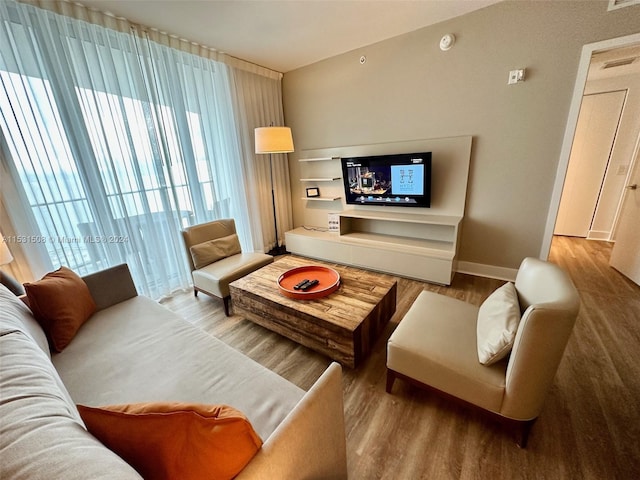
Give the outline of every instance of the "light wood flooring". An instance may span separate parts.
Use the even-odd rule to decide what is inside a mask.
[[[385,342],[421,290],[426,289],[478,304],[504,282],[456,273],[452,286],[445,287],[399,278],[396,313],[367,359],[356,369],[343,368],[343,379],[349,479],[640,479],[640,288],[608,266],[611,244],[566,237],[555,237],[550,258],[569,272],[581,295],[581,310],[573,333],[543,411],[532,430],[527,449],[518,448],[513,435],[486,417],[398,380],[392,394],[385,393]],[[165,305],[208,332],[304,389],[308,389],[331,361],[327,358],[237,316],[224,317],[222,302],[201,294],[196,299],[190,291],[164,301]]]

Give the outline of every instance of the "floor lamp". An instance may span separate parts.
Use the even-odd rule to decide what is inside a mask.
[[[255,154],[269,154],[271,181],[271,189],[276,245],[268,254],[275,255],[284,253],[285,249],[281,247],[278,235],[276,207],[275,199],[273,173],[272,154],[277,153],[289,153],[294,151],[291,129],[287,127],[277,127],[272,126],[268,127],[260,127],[255,129]]]
[[[0,270],[0,283],[4,285],[13,293],[17,296],[23,295],[25,293],[23,287],[11,276],[5,273]],[[13,262],[13,257],[5,241],[4,236],[0,232],[0,266]]]

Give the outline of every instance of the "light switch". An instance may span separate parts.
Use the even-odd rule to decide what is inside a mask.
[[[511,70],[509,73],[508,84],[516,84],[514,83],[524,82],[525,76],[525,69],[518,69],[516,70]]]

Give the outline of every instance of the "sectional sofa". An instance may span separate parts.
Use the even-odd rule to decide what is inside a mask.
[[[71,342],[59,353],[51,353],[45,334],[26,304],[0,285],[0,479],[139,479],[142,475],[87,431],[76,404],[93,407],[151,402],[180,402],[231,406],[244,414],[263,444],[236,478],[241,479],[341,479],[347,476],[341,369],[338,364],[332,363],[310,389],[306,392],[191,324],[153,300],[137,294],[126,264],[83,277],[98,309],[80,328]]]

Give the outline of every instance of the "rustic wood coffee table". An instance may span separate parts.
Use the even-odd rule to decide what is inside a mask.
[[[397,281],[390,276],[304,258],[288,255],[230,284],[233,312],[266,328],[327,356],[347,366],[354,368],[367,356],[378,336],[395,312],[396,307]],[[323,265],[334,269],[340,274],[341,284],[338,290],[325,297],[312,300],[300,300],[288,298],[280,293],[277,282],[280,275],[290,269],[307,265]]]

